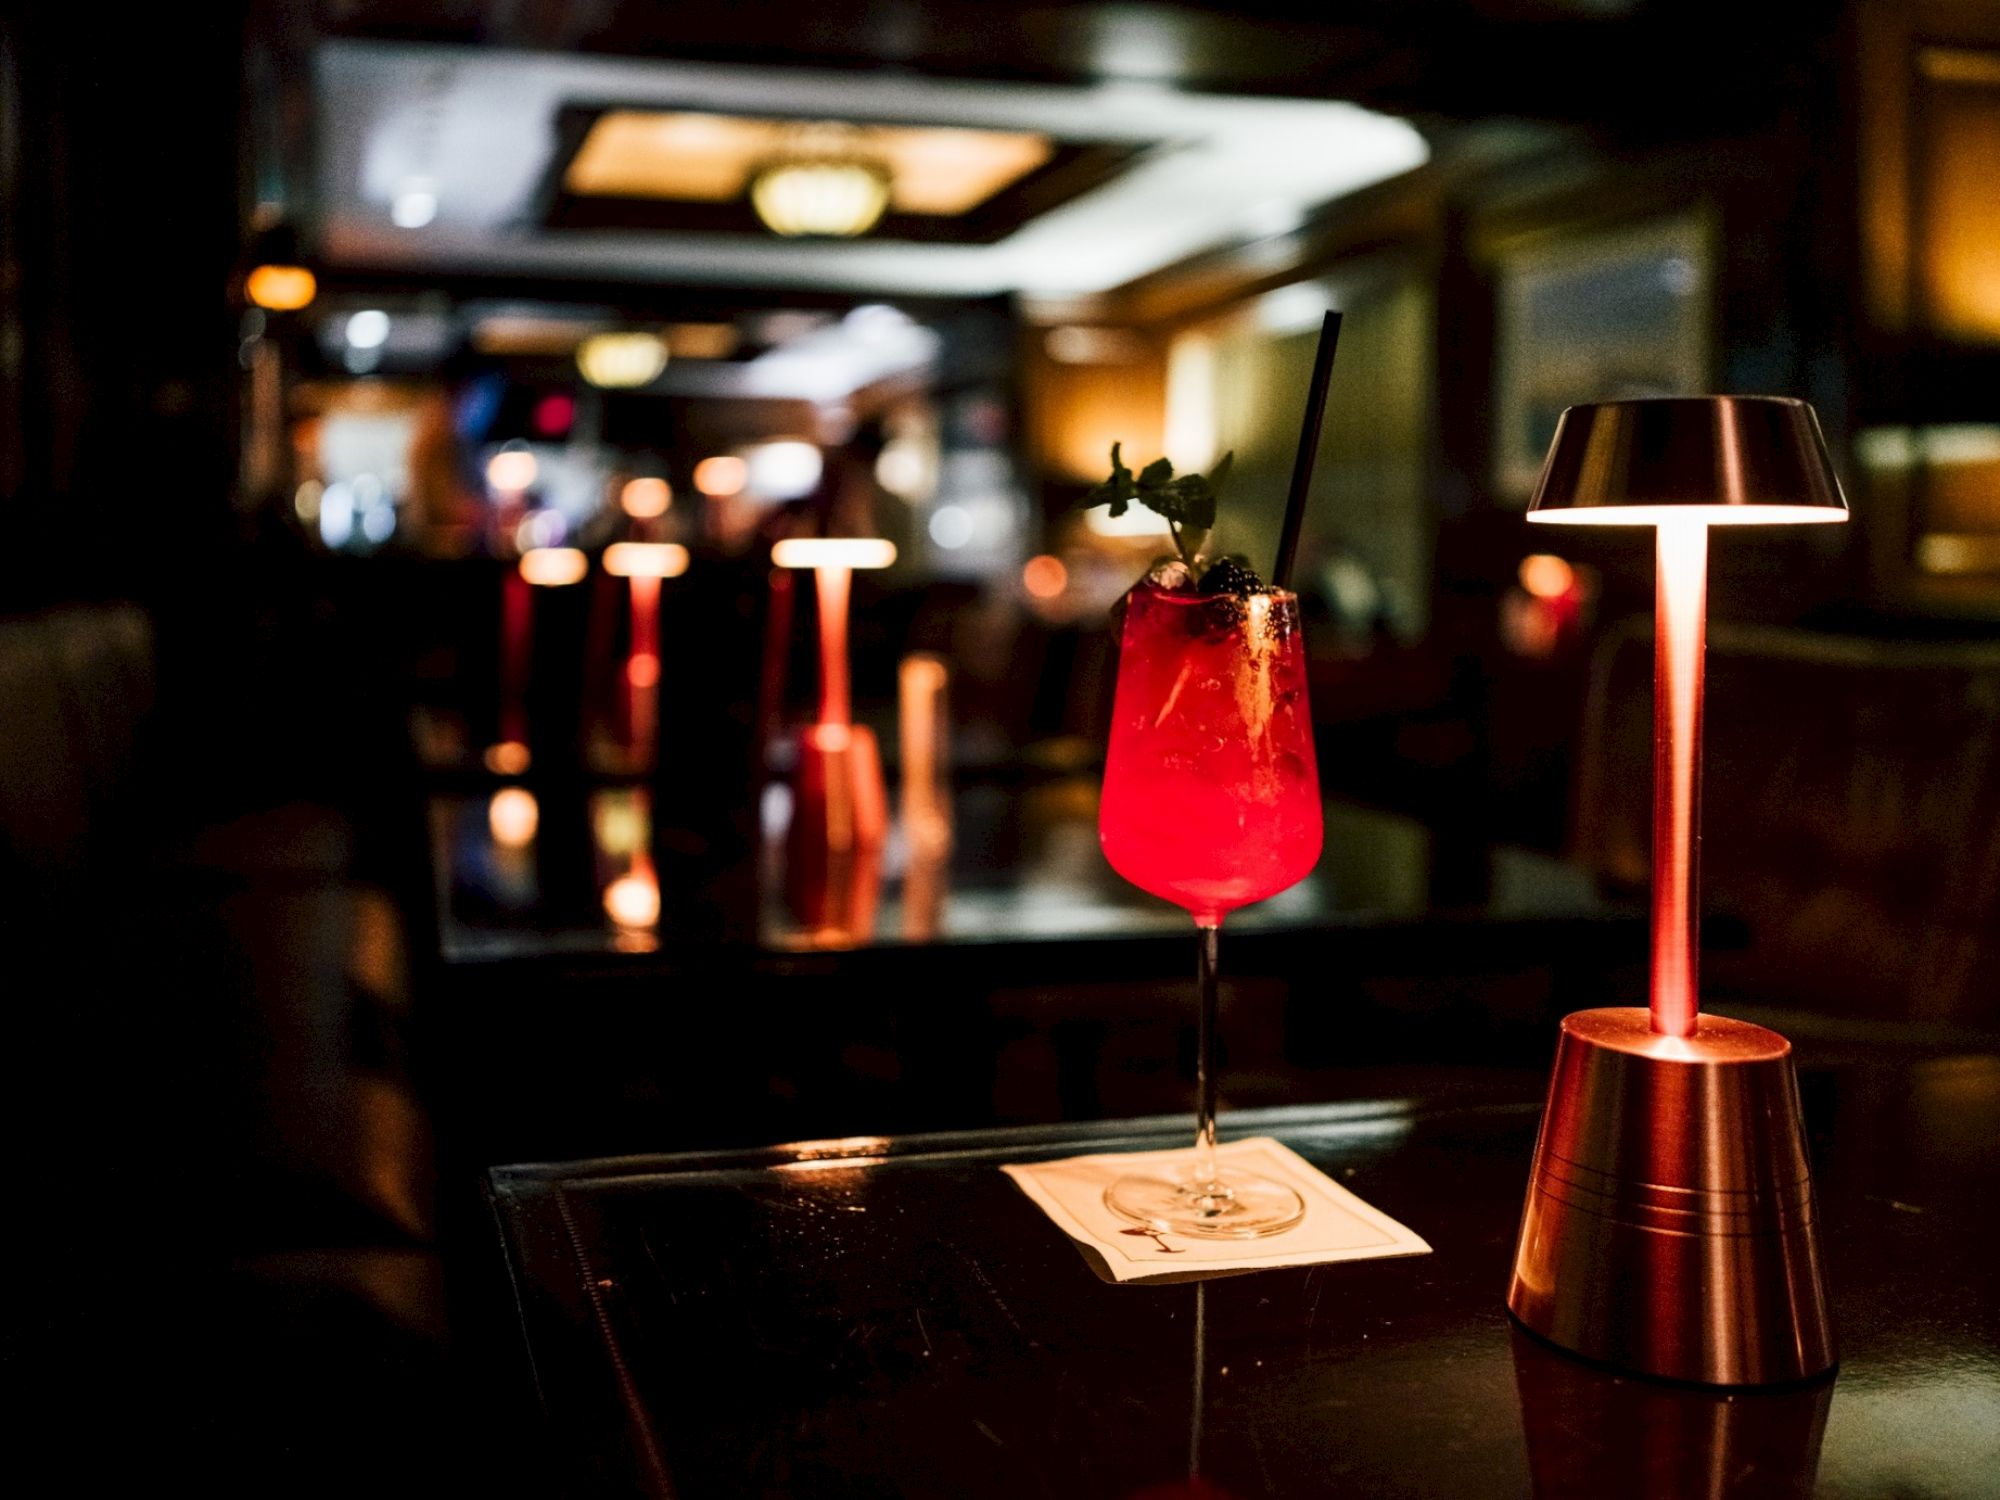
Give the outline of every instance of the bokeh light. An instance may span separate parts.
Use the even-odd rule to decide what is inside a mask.
[[[825,467],[821,450],[812,443],[789,439],[761,444],[749,450],[746,458],[745,486],[760,499],[779,501],[801,498],[810,494],[819,484]]]
[[[616,880],[606,888],[603,899],[605,912],[618,926],[632,928],[648,928],[658,924],[661,908],[661,898],[657,879],[635,871]]]
[[[531,762],[531,754],[528,746],[518,741],[502,741],[491,746],[484,752],[483,761],[487,769],[497,775],[520,775],[527,771]]]
[[[677,577],[686,571],[690,557],[685,547],[671,543],[651,543],[619,542],[607,547],[603,555],[603,565],[606,572],[614,576],[668,578]]]
[[[508,787],[496,792],[490,800],[488,810],[488,827],[494,842],[504,848],[517,849],[525,847],[534,841],[539,825],[539,804],[534,794],[521,787]]]
[[[704,495],[720,498],[730,497],[742,492],[747,483],[748,467],[743,459],[734,455],[723,454],[710,457],[697,464],[692,475],[694,486]]]
[[[1060,559],[1052,555],[1044,554],[1031,558],[1024,566],[1022,574],[1023,587],[1029,595],[1039,600],[1052,600],[1061,596],[1068,584],[1068,569]]]
[[[796,569],[822,567],[846,567],[858,569],[877,569],[889,567],[896,559],[897,551],[893,543],[880,538],[788,538],[773,544],[772,561],[778,567]]]
[[[486,477],[491,488],[502,493],[522,493],[533,485],[540,469],[534,454],[523,448],[509,447],[494,454],[487,464]]]
[[[648,385],[662,373],[668,362],[669,354],[666,342],[656,334],[642,331],[596,333],[581,341],[576,350],[576,363],[584,378],[595,386],[612,389],[630,389]]]
[[[642,476],[626,481],[620,492],[620,505],[625,514],[636,519],[652,519],[663,515],[671,507],[672,493],[670,485],[663,478]]]
[[[574,423],[576,408],[575,398],[566,392],[552,392],[542,396],[535,404],[531,417],[531,425],[539,436],[554,438],[566,435]]]
[[[273,311],[296,311],[309,305],[314,299],[317,287],[316,278],[308,268],[294,265],[264,264],[251,269],[246,280],[245,292],[249,300],[257,306]]]
[[[1519,564],[1518,577],[1522,589],[1536,598],[1549,599],[1559,598],[1570,592],[1575,585],[1575,572],[1569,563],[1561,557],[1549,554],[1535,554],[1527,557]]]
[[[582,580],[588,571],[588,559],[579,549],[558,547],[536,547],[524,553],[519,562],[520,575],[531,584],[546,587],[556,587],[572,585]]]

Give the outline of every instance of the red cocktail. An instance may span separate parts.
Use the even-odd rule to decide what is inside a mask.
[[[1113,867],[1131,883],[1187,909],[1199,925],[1216,925],[1230,911],[1287,889],[1309,873],[1321,852],[1323,828],[1296,597],[1288,593],[1209,597],[1142,586],[1128,600],[1100,815],[1101,846]]]
[[[1219,927],[1227,912],[1275,894],[1305,878],[1321,854],[1323,825],[1296,596],[1279,590],[1208,596],[1141,585],[1129,595],[1100,812],[1100,842],[1111,865],[1134,885],[1188,909],[1201,935],[1201,1028],[1198,1135],[1195,1155],[1182,1178],[1126,1177],[1105,1192],[1113,1211],[1166,1232],[1238,1239],[1272,1233],[1296,1223],[1304,1206],[1292,1189],[1257,1177],[1218,1178],[1214,1160],[1214,1072],[1212,1060]]]

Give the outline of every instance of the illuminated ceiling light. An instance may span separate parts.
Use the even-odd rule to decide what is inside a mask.
[[[592,332],[591,328],[572,319],[525,314],[501,313],[480,319],[473,329],[472,344],[477,352],[493,356],[568,357],[573,355],[579,343]]]
[[[671,488],[665,480],[657,477],[636,477],[626,482],[620,490],[620,505],[625,514],[636,519],[652,519],[661,516],[669,509],[672,499]]]
[[[748,467],[743,459],[734,455],[717,455],[703,460],[695,466],[692,477],[696,488],[704,495],[716,498],[726,498],[739,494],[745,488],[748,477]]]
[[[1518,577],[1521,587],[1532,596],[1544,599],[1557,599],[1568,593],[1575,584],[1575,571],[1565,559],[1551,554],[1534,554],[1524,559],[1518,568]]]
[[[670,325],[666,333],[668,348],[674,357],[694,359],[727,359],[737,348],[739,336],[733,323],[685,323]]]
[[[657,334],[641,331],[593,334],[581,341],[576,350],[576,364],[586,380],[599,388],[624,389],[643,387],[656,379],[666,367],[669,357],[668,345]]]
[[[519,562],[520,575],[530,584],[546,587],[558,587],[572,585],[582,580],[588,571],[588,559],[579,549],[559,547],[536,547],[524,553]]]
[[[581,196],[723,203],[741,198],[753,175],[776,162],[862,159],[880,165],[890,176],[895,211],[943,218],[966,213],[1048,163],[1058,150],[1054,141],[1040,134],[982,128],[899,125],[807,125],[780,119],[644,110],[610,110],[599,116],[564,173],[563,190]]]
[[[488,811],[488,827],[494,842],[504,848],[515,849],[524,848],[533,842],[539,827],[539,806],[534,794],[521,787],[509,787],[496,792],[490,800]]]
[[[1326,312],[1334,309],[1335,301],[1331,292],[1323,284],[1307,281],[1289,284],[1265,294],[1256,302],[1255,315],[1258,326],[1268,332],[1281,335],[1293,334],[1318,329]]]
[[[689,555],[685,547],[670,543],[644,543],[627,541],[611,544],[603,554],[604,571],[612,576],[668,578],[680,576],[688,567]]]
[[[771,555],[774,565],[782,568],[801,569],[820,567],[845,567],[857,569],[879,569],[889,567],[896,560],[897,550],[892,542],[877,538],[786,538],[774,544]]]
[[[345,342],[352,348],[363,350],[380,348],[387,340],[390,330],[390,319],[387,313],[379,309],[367,309],[353,313],[347,320],[344,329]]]
[[[779,501],[801,498],[811,493],[819,485],[824,469],[823,455],[814,444],[799,440],[781,440],[761,444],[749,450],[746,456],[746,487],[761,499]]]
[[[785,236],[857,237],[875,226],[889,205],[892,183],[890,173],[880,162],[859,156],[801,156],[777,159],[756,171],[750,182],[750,200],[760,220],[775,233]]]
[[[1059,363],[1075,365],[1130,365],[1143,363],[1152,353],[1145,339],[1133,330],[1113,327],[1063,326],[1049,330],[1044,339],[1044,349],[1049,358]]]
[[[317,285],[313,272],[303,266],[287,264],[261,264],[252,269],[246,278],[245,291],[249,300],[257,306],[272,311],[296,311],[309,305],[316,295]]]
[[[490,488],[502,493],[523,493],[534,484],[538,473],[538,464],[534,454],[523,448],[509,447],[494,454],[487,464],[486,477]]]

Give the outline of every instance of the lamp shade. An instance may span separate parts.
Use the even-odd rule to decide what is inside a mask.
[[[1562,413],[1530,506],[1529,521],[1577,524],[1658,524],[1680,518],[1716,524],[1843,522],[1848,511],[1815,415],[1809,404],[1791,398],[1707,396],[1640,400],[1571,406]]]

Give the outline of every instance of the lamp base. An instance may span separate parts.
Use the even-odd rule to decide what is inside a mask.
[[[888,828],[887,801],[879,751],[873,733],[864,726],[815,724],[801,730],[785,871],[785,892],[788,904],[816,946],[848,946],[872,934],[880,882],[880,859]]]
[[[1577,1012],[1564,1019],[1523,1215],[1507,1306],[1525,1328],[1562,1348],[1627,1371],[1703,1384],[1756,1385],[1802,1380],[1826,1372],[1836,1360],[1822,1277],[1815,1208],[1789,1042],[1766,1028],[1705,1014],[1690,1038],[1654,1034],[1644,1008],[1607,1008]]]

